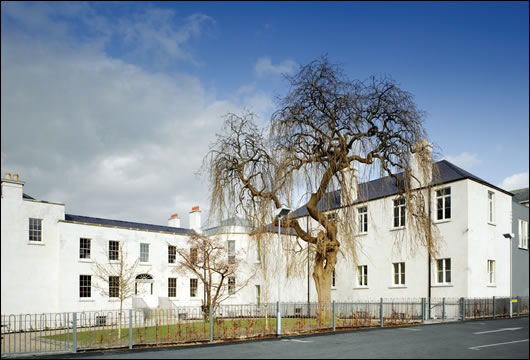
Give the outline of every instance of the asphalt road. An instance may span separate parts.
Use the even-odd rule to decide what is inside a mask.
[[[319,335],[312,335],[274,339],[246,341],[208,345],[170,347],[151,349],[140,349],[59,355],[55,357],[83,359],[96,358],[109,359],[142,358],[157,358],[170,359],[174,358],[191,359],[209,358],[226,359],[259,358],[471,358],[481,359],[494,358],[529,359],[529,317],[521,318],[459,322],[407,327],[360,330]]]

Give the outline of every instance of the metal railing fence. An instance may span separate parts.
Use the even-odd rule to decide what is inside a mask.
[[[445,321],[480,319],[528,315],[529,297],[523,297],[461,298],[441,298],[383,299],[348,302],[333,302],[328,304],[308,303],[280,303],[281,334],[278,334],[278,303],[234,305],[218,305],[215,309],[198,306],[176,307],[168,309],[129,309],[121,312],[114,310],[35,314],[1,315],[1,355],[67,352],[152,345],[223,341],[247,338],[297,334],[320,331],[420,324],[430,320]]]

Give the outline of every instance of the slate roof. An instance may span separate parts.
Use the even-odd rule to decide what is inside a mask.
[[[529,189],[528,187],[526,188],[519,189],[515,190],[513,190],[510,192],[514,195],[512,200],[520,204],[529,202]]]
[[[194,233],[194,231],[190,229],[172,227],[168,226],[155,225],[149,224],[132,222],[117,220],[99,218],[69,214],[65,214],[65,220],[91,224],[120,227],[132,229],[137,229],[168,232],[178,234],[187,234]]]
[[[35,200],[34,198],[24,193],[23,194],[23,199],[26,199]]]
[[[445,159],[435,163],[438,169],[438,175],[433,169],[433,185],[443,184],[465,179],[470,179],[493,188],[509,195],[513,195],[511,193],[491,184],[453,164]],[[365,201],[370,201],[394,195],[398,193],[394,179],[388,176],[382,178],[359,184],[359,200],[353,203],[359,203]],[[316,208],[320,211],[326,211],[336,209],[341,206],[341,191],[337,190],[325,194],[323,198],[318,203]],[[295,218],[309,215],[305,206],[294,211]],[[398,179],[402,178],[403,174],[399,172]]]

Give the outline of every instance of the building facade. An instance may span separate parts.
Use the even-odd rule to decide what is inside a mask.
[[[196,277],[175,272],[177,258],[173,246],[183,247],[191,233],[198,232],[219,237],[231,251],[243,253],[244,262],[240,275],[231,280],[237,283],[252,271],[255,275],[243,289],[229,297],[224,303],[233,304],[276,302],[280,283],[281,301],[316,302],[317,296],[312,276],[311,260],[302,263],[295,275],[287,276],[286,257],[296,240],[284,231],[280,236],[274,231],[259,246],[252,235],[252,229],[240,220],[230,219],[213,228],[201,229],[200,209],[196,206],[190,213],[190,229],[182,228],[177,215],[170,217],[166,226],[137,223],[67,214],[64,204],[33,199],[23,192],[24,182],[6,175],[2,182],[1,215],[2,313],[31,313],[115,309],[119,308],[119,299],[96,289],[95,264],[115,261],[118,248],[126,251],[128,263],[139,259],[136,277],[137,294],[126,300],[124,307],[166,307],[203,304],[203,286]],[[436,162],[438,177],[432,179],[431,201],[432,221],[439,230],[441,242],[438,258],[430,259],[424,249],[412,249],[404,239],[409,232],[414,231],[401,215],[406,209],[395,188],[384,178],[357,185],[357,200],[350,204],[341,204],[340,191],[328,194],[327,200],[318,206],[330,216],[341,216],[346,208],[354,211],[352,221],[356,222],[358,249],[356,261],[345,255],[339,256],[332,284],[332,300],[341,301],[364,299],[420,297],[462,297],[509,296],[511,289],[511,269],[515,288],[525,280],[514,274],[513,261],[519,261],[519,255],[511,254],[510,239],[505,236],[512,232],[512,215],[519,218],[519,210],[512,206],[512,194],[486,182],[447,161]],[[300,208],[293,213],[307,229],[318,231],[317,223],[308,220],[306,209]],[[278,270],[275,248],[278,235],[282,240],[282,269]],[[528,254],[526,250],[526,292],[528,296]],[[311,254],[311,249],[302,244],[300,249]]]

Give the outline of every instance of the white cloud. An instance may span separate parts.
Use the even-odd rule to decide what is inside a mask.
[[[66,213],[159,224],[165,224],[171,213],[187,214],[195,204],[205,210],[208,205],[208,188],[206,180],[195,175],[208,148],[222,124],[222,115],[229,111],[239,112],[247,100],[262,111],[269,103],[257,90],[251,89],[230,100],[218,99],[206,90],[199,78],[185,74],[154,72],[106,54],[103,47],[93,46],[98,39],[73,45],[72,41],[58,41],[55,33],[41,37],[27,36],[23,42],[18,41],[21,35],[11,30],[2,34],[1,71],[1,161],[2,172],[19,173],[27,194],[41,199],[66,203]],[[154,36],[168,37],[176,33],[182,34],[182,41],[197,34],[204,19],[191,16],[180,30],[157,29],[157,24],[146,18],[144,25],[152,24]],[[38,28],[56,24],[50,17],[41,16]],[[183,216],[182,226],[187,226],[187,216]]]
[[[277,65],[273,65],[269,56],[266,56],[259,58],[255,65],[255,71],[258,76],[263,76],[267,74],[271,74],[276,75],[284,73],[290,73],[294,71],[297,65],[295,61],[288,59],[284,60]]]
[[[529,173],[527,170],[526,172],[518,173],[512,175],[507,177],[500,183],[499,187],[509,191],[529,187]]]
[[[474,167],[476,165],[480,164],[481,162],[477,154],[473,153],[463,152],[462,153],[455,156],[446,156],[441,159],[445,159],[454,164],[468,171]]]

